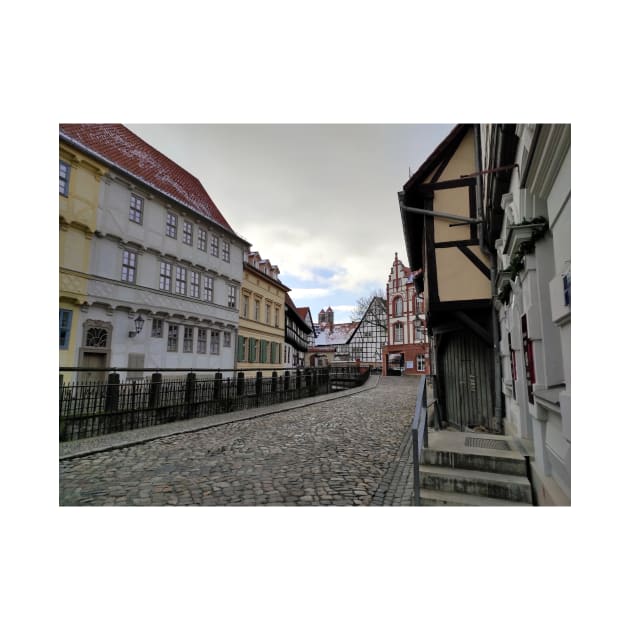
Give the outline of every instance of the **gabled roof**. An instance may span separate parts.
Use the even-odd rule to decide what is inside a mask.
[[[406,192],[415,185],[421,183],[444,159],[450,150],[457,147],[471,125],[469,124],[457,124],[447,136],[435,149],[403,186],[403,190]]]
[[[59,135],[61,139],[101,159],[109,165],[129,175],[186,207],[208,218],[230,232],[235,233],[212,200],[198,179],[140,138],[121,124],[59,124]]]
[[[385,315],[385,321],[387,318],[387,305],[385,300],[381,297],[375,296],[370,303],[370,304],[363,314],[362,318],[357,324],[351,334],[346,343],[350,343],[354,337],[356,332],[360,329],[367,316],[369,315],[375,304],[381,308]]]
[[[302,329],[309,333],[313,332],[311,327],[301,315],[299,311],[301,311],[295,305],[293,301],[288,293],[285,293],[285,303],[287,307],[293,318]]]

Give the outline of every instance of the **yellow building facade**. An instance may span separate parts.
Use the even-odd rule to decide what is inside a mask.
[[[106,172],[103,166],[68,144],[60,142],[59,153],[59,292],[59,309],[60,331],[59,362],[60,367],[71,367],[77,365],[77,349],[81,344],[80,309],[86,302],[87,297],[92,241],[96,226],[96,218],[102,177]]]
[[[257,252],[245,253],[240,300],[239,331],[237,347],[237,370],[259,370],[268,375],[283,368],[284,362],[285,320],[285,296],[289,289],[278,280],[279,269],[267,260],[263,260]]]

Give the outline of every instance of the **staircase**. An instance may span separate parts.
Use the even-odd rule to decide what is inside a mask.
[[[532,491],[527,475],[527,461],[509,437],[483,434],[441,431],[429,433],[429,447],[422,450],[422,462],[420,466],[421,506],[532,506]]]

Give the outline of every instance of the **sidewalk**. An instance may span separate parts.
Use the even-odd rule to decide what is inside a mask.
[[[376,387],[381,379],[380,375],[372,375],[364,385],[354,388],[338,392],[306,398],[264,407],[246,409],[228,413],[188,419],[160,425],[67,442],[59,443],[59,460],[63,460],[143,443],[156,439],[184,433],[194,432],[213,427],[266,416],[293,409],[311,406],[322,402],[350,396]]]

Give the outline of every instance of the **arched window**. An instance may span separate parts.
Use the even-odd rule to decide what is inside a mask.
[[[106,329],[102,328],[97,328],[88,328],[86,335],[86,346],[93,347],[108,347],[108,333]]]
[[[403,312],[403,302],[401,297],[395,297],[393,303],[393,316],[398,317],[402,316]]]

